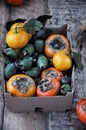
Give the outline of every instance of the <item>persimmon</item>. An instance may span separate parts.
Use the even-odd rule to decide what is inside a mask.
[[[77,104],[76,107],[76,113],[79,119],[82,123],[86,125],[86,97],[81,99],[80,99]]]
[[[60,88],[60,82],[55,78],[51,78],[47,77],[49,78],[45,78],[41,80],[40,81],[38,84],[36,91],[37,96],[54,96],[58,95]]]
[[[11,31],[7,32],[6,37],[6,41],[7,45],[11,48],[18,49],[20,49],[27,45],[27,44],[31,38],[31,36],[29,36],[29,35],[26,31],[22,30],[15,29],[13,30],[9,30]]]
[[[34,96],[36,91],[36,86],[35,82],[31,77],[24,74],[15,74],[17,75],[13,75],[7,82],[6,87],[7,93],[8,91],[11,95],[21,97],[27,97]]]
[[[46,39],[45,44],[44,52],[47,57],[52,58],[56,52],[61,51],[61,50],[65,52],[69,52],[70,48],[69,42],[67,38],[65,36],[58,34],[53,34],[51,35]]]
[[[59,81],[61,81],[63,74],[63,73],[54,67],[50,67],[46,69],[41,72],[41,79],[48,78],[46,77],[51,77],[55,78]]]
[[[57,51],[53,57],[53,63],[54,67],[61,71],[65,71],[71,68],[72,66],[72,57],[68,54],[62,51],[59,51],[58,53]]]

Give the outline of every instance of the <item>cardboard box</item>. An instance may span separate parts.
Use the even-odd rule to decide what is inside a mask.
[[[15,97],[13,96],[5,90],[4,95],[5,100],[5,104],[7,108],[14,112],[29,112],[31,111],[36,112],[41,111],[48,112],[55,111],[59,112],[63,112],[72,108],[72,106],[74,94],[73,85],[74,87],[74,69],[73,67],[72,72],[70,75],[71,75],[71,83],[72,91],[67,93],[68,94],[64,96],[60,95],[56,96],[42,97],[35,97],[37,96],[31,97],[25,97],[27,98],[21,97]],[[57,29],[53,29],[54,31],[54,33],[64,34],[62,35],[67,36],[67,25],[66,25],[62,26],[63,27]]]
[[[66,111],[72,108],[73,98],[73,91],[69,93],[65,96],[61,96],[45,97],[31,97],[27,98],[15,97],[11,96],[9,93],[5,93],[5,101],[6,107],[12,111],[17,112],[28,112],[32,111],[35,112],[40,111],[49,112],[53,111],[62,112]]]

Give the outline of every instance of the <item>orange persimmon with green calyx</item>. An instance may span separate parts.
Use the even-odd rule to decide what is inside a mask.
[[[12,5],[18,6],[23,4],[24,0],[7,0],[8,3]]]
[[[6,88],[8,93],[9,92],[11,95],[21,97],[30,97],[35,95],[36,89],[36,85],[34,81],[31,77],[24,74],[17,74],[13,76],[7,81]]]
[[[53,34],[51,35],[46,39],[45,44],[44,52],[47,57],[52,58],[56,52],[61,51],[61,50],[65,52],[69,52],[70,51],[70,47],[68,39],[62,35],[58,34]]]
[[[41,80],[40,81],[38,84],[36,91],[37,96],[54,96],[58,95],[60,88],[60,82],[55,78],[51,78],[47,77],[49,78],[45,78]]]
[[[25,47],[31,38],[31,36],[29,36],[29,33],[23,30],[19,30],[16,28],[13,30],[9,30],[11,31],[7,32],[6,37],[6,41],[7,45],[11,48],[17,49],[21,49],[21,48]]]
[[[53,63],[54,67],[61,71],[65,71],[71,68],[72,66],[72,60],[71,56],[67,53],[63,51],[58,51],[60,52],[56,52],[53,57]]]
[[[41,79],[43,79],[49,77],[55,78],[59,81],[61,81],[63,74],[63,73],[54,67],[50,67],[42,71],[41,75]]]

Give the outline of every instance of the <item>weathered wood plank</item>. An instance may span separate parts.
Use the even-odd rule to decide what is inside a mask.
[[[82,62],[84,67],[83,71],[80,72],[79,73],[77,69],[74,74],[75,76],[75,86],[74,84],[75,93],[73,107],[73,111],[62,114],[61,112],[60,116],[58,113],[51,114],[50,112],[49,119],[49,129],[52,130],[62,130],[60,129],[69,130],[85,130],[86,128],[86,126],[81,123],[78,119],[75,112],[75,108],[77,103],[80,98],[86,97],[86,82],[85,78],[86,70],[86,41],[79,43],[77,41],[76,37],[83,24],[86,23],[86,1],[82,0],[81,1],[79,0],[73,1],[75,0],[59,0],[49,0],[48,3],[49,12],[53,15],[53,18],[48,22],[48,26],[50,27],[52,26],[54,27],[65,24],[68,24],[68,39],[70,40],[71,48],[78,52],[79,52],[82,57]]]
[[[3,124],[4,110],[4,85],[5,81],[4,83],[3,71],[3,67],[4,65],[2,61],[2,58],[0,58],[0,130],[2,130]]]
[[[48,114],[40,113],[14,113],[6,109],[4,111],[4,117],[3,130],[48,130]],[[32,1],[25,0],[25,1],[24,5],[20,6],[21,7],[16,7],[12,6],[11,9],[10,20],[13,20],[19,18],[23,18],[28,20],[29,19],[33,17],[34,17],[34,18],[47,13],[47,1],[39,0],[41,1],[37,0],[30,0]]]
[[[5,25],[6,21],[9,19],[10,15],[10,8],[6,1],[7,0],[1,0],[0,3],[0,24]],[[1,31],[0,30],[0,32],[1,32]]]
[[[16,130],[48,130],[48,114],[44,113],[39,114],[41,113],[14,113],[6,109],[5,110],[4,119],[4,123],[3,130],[13,130],[11,129]]]
[[[6,47],[5,38],[6,28],[5,30],[4,25],[0,24],[0,31],[1,29],[0,34],[0,50],[4,50],[2,49]]]
[[[2,50],[5,46],[6,45],[5,42],[5,34],[6,32],[5,25],[9,18],[10,14],[10,9],[5,0],[1,0],[3,1],[0,1],[0,50]]]
[[[10,9],[9,9],[5,0],[1,0],[0,3],[0,50],[1,50],[6,47],[4,46],[6,45],[5,42],[5,31],[6,33],[5,27],[4,27],[6,22],[9,18],[9,15]],[[4,83],[3,70],[3,66],[4,68],[1,57],[0,60],[0,130],[4,129],[1,127],[3,127],[3,123],[4,111],[4,99],[3,95],[4,89]]]
[[[4,113],[3,115],[4,109],[4,105],[3,94],[0,93],[0,130],[4,129],[3,128],[3,117]],[[1,84],[0,86],[1,88]]]
[[[10,19],[24,18],[24,19],[28,20],[32,18],[35,18],[41,15],[43,15],[47,13],[48,13],[47,4],[47,0],[46,1],[40,0],[28,0],[30,1],[26,0],[25,0],[24,4],[22,6],[18,7],[12,7],[11,10],[11,14]]]
[[[83,125],[78,119],[76,115],[75,111],[69,111],[71,112],[61,113],[54,113],[53,111],[53,113],[49,115],[49,117],[51,120],[51,122],[49,122],[50,128],[50,130],[64,130],[62,129],[67,130],[79,130],[77,129],[81,130],[85,130],[86,129],[86,125]]]

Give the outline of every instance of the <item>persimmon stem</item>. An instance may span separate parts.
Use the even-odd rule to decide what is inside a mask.
[[[19,28],[23,29],[23,27],[18,27],[19,24],[17,24],[15,28],[15,33],[18,33],[18,29],[21,29]]]
[[[15,33],[18,33],[18,29],[16,25],[15,29]]]

